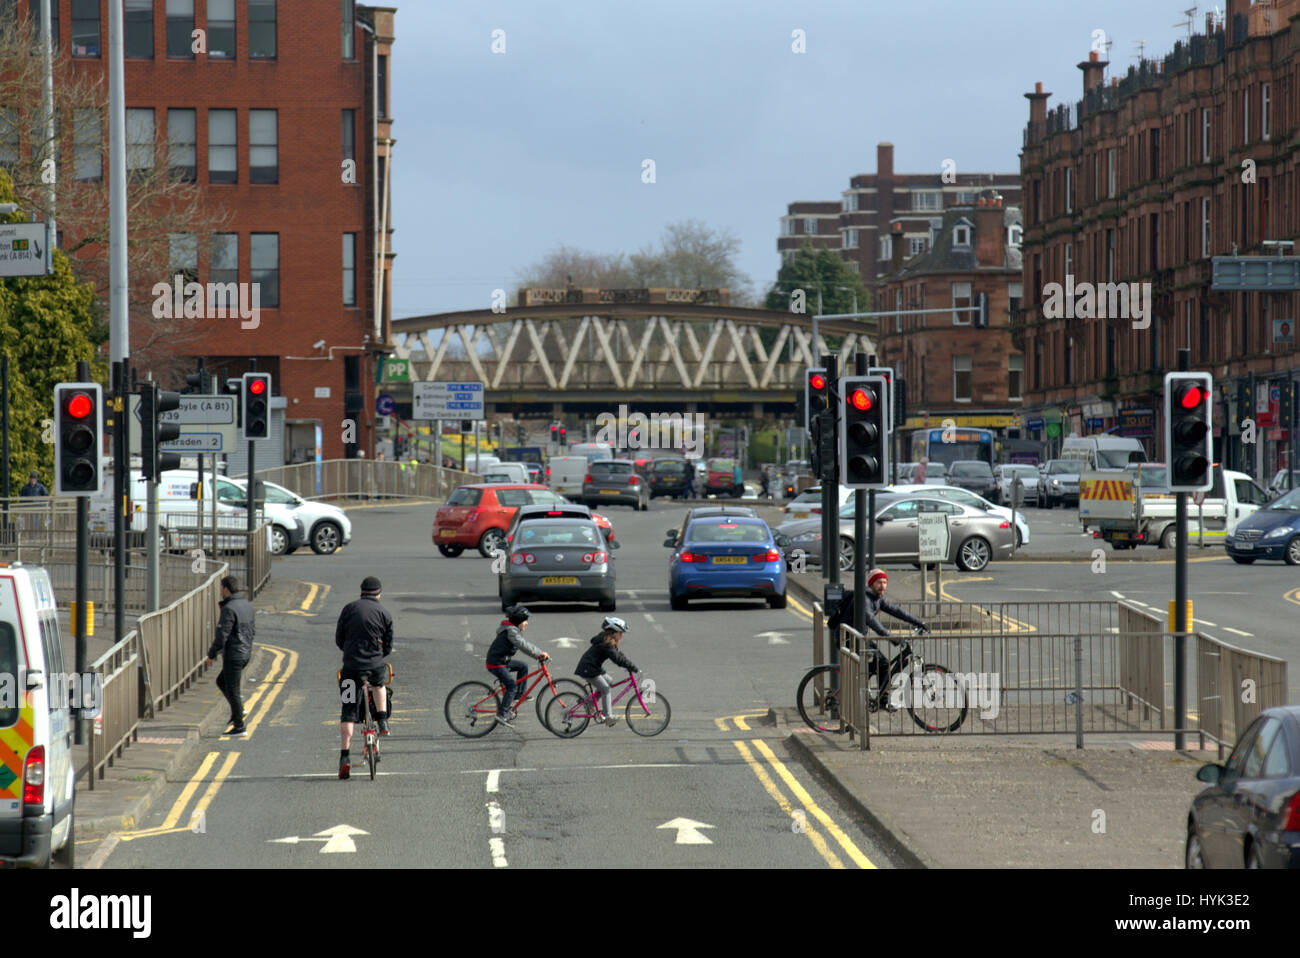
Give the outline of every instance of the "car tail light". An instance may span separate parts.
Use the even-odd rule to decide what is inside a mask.
[[[23,804],[43,806],[44,802],[45,767],[45,746],[34,746],[28,751],[25,761],[23,780]]]
[[[773,562],[781,560],[781,554],[774,549],[770,549],[763,553],[755,553],[752,559],[757,562]]]
[[[548,510],[547,515],[550,516],[563,516],[563,510]]]
[[[506,539],[507,543],[508,543],[512,542],[513,538],[513,533],[507,535]]]
[[[1287,814],[1282,827],[1282,831],[1300,831],[1300,790],[1290,798],[1287,808]]]
[[[629,478],[628,483],[633,486],[638,485],[640,481],[640,477],[634,475]]]
[[[594,482],[592,475],[589,473],[584,476],[584,483],[590,483]]]
[[[535,554],[524,552],[514,554],[511,558],[511,562],[516,565],[533,564],[535,561]]]
[[[682,562],[703,562],[707,560],[707,556],[693,553],[688,551],[681,552],[680,558]]]
[[[814,514],[821,514],[822,510],[820,506],[815,506],[810,509],[810,512]]]
[[[999,528],[1002,529],[1010,529],[1010,523],[1004,520],[1000,523]]]
[[[547,478],[549,479],[551,472],[549,466],[547,466],[545,472]]]
[[[589,563],[601,564],[608,561],[608,553],[601,551],[589,553],[583,555],[582,560],[585,563]]]

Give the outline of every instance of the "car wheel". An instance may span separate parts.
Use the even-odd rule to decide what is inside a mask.
[[[1017,526],[1016,531],[1016,545],[1018,549],[1023,547],[1023,537],[1021,531]]]
[[[1203,855],[1203,850],[1200,837],[1195,827],[1189,825],[1185,849],[1185,868],[1190,869],[1202,869],[1206,867]]]
[[[1240,556],[1233,555],[1232,558],[1237,564],[1249,565],[1255,561],[1256,557]]]
[[[608,600],[603,600],[599,602],[598,607],[599,611],[606,612],[611,612],[616,611],[616,600],[612,598]]]
[[[67,838],[63,847],[52,855],[52,863],[62,868],[74,868],[76,856],[75,847],[75,811],[70,816]]]
[[[769,608],[774,609],[783,609],[787,607],[787,597],[785,593],[767,597],[767,603]]]
[[[988,542],[980,536],[972,536],[960,544],[955,562],[960,570],[970,572],[977,572],[985,568],[991,557],[991,550]]]
[[[492,558],[497,551],[504,551],[505,543],[505,534],[501,529],[491,528],[484,532],[478,544],[478,550],[483,557]]]
[[[340,547],[342,539],[340,526],[332,522],[326,521],[317,524],[311,535],[311,547],[316,554],[323,555],[330,555]]]
[[[1295,536],[1289,542],[1286,548],[1284,555],[1285,562],[1289,565],[1295,565],[1300,564],[1300,536]]]
[[[288,538],[287,531],[282,527],[278,525],[273,525],[271,533],[271,547],[270,551],[273,556],[282,556],[286,554],[288,545]]]
[[[687,609],[688,602],[687,597],[670,594],[670,608],[678,611]]]
[[[853,569],[855,557],[855,549],[853,540],[845,536],[841,536],[839,541],[840,545],[839,552],[839,566],[841,573]]]
[[[454,558],[462,554],[464,547],[460,545],[454,545],[438,544],[437,547],[440,553],[445,557]]]
[[[1176,542],[1177,530],[1176,523],[1166,528],[1162,533],[1159,542],[1159,548],[1166,549],[1172,549],[1176,548]]]

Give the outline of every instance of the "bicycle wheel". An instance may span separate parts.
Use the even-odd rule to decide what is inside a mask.
[[[576,693],[566,690],[551,698],[547,708],[543,724],[554,734],[562,738],[572,738],[582,733],[589,724],[591,710],[586,703],[587,696],[581,696]]]
[[[373,782],[376,774],[377,762],[377,746],[374,739],[375,734],[373,730],[368,729],[366,733],[367,745],[365,750],[369,769],[370,778]]]
[[[900,689],[908,710],[917,725],[927,732],[942,733],[953,731],[964,722],[967,712],[966,692],[961,682],[942,665],[926,664],[921,671],[918,684],[915,671],[905,677],[911,680]]]
[[[553,678],[552,681],[556,689],[556,694],[566,691],[574,692],[580,696],[586,696],[590,690],[582,683],[576,680],[567,678]],[[555,695],[552,694],[549,686],[544,684],[539,687],[536,707],[537,717],[542,724],[546,725],[546,709]]]
[[[797,688],[797,705],[800,716],[811,729],[818,732],[839,734],[844,731],[840,722],[837,692],[831,690],[831,676],[840,674],[838,667],[829,664],[812,668],[805,675]]]
[[[497,716],[501,700],[499,688],[490,688],[486,683],[475,681],[466,681],[455,687],[447,697],[444,709],[446,720],[453,731],[465,737],[476,738],[487,734],[497,726]]]
[[[668,726],[671,715],[671,708],[667,699],[656,690],[653,694],[654,702],[648,701],[648,693],[644,693],[639,700],[634,694],[628,703],[625,714],[628,727],[636,734],[647,737],[657,735]]]

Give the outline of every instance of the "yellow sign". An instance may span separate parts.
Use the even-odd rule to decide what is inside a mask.
[[[957,427],[976,428],[1022,428],[1023,422],[1019,415],[991,415],[943,416],[935,414],[927,418],[915,416],[907,418],[904,429],[940,428],[945,419],[951,419]]]
[[[1080,494],[1081,498],[1097,500],[1132,500],[1131,486],[1130,482],[1115,480],[1081,480],[1080,485]]]

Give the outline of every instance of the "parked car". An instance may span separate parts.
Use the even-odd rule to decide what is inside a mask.
[[[1291,565],[1300,564],[1300,488],[1260,507],[1257,511],[1238,522],[1225,538],[1226,553],[1238,564],[1251,564],[1257,559],[1282,560]]]
[[[1042,507],[1050,509],[1057,505],[1069,503],[1077,505],[1079,498],[1079,485],[1080,471],[1087,465],[1081,459],[1053,459],[1048,462],[1040,480],[1039,496]]]
[[[814,486],[801,493],[785,506],[783,510],[783,516],[788,519],[804,519],[814,516],[820,516],[822,509],[821,486]],[[853,490],[843,486],[837,486],[837,506],[841,506],[846,502],[851,500]]]
[[[651,499],[661,494],[676,498],[684,495],[687,475],[692,467],[690,462],[684,459],[666,458],[655,460],[651,466],[649,483]]]
[[[633,460],[619,459],[606,459],[589,462],[583,481],[581,499],[586,504],[611,503],[630,505],[634,510],[647,511],[650,496],[649,485],[637,471]]]
[[[567,504],[565,499],[543,486],[520,484],[499,485],[482,483],[462,486],[453,491],[446,504],[436,511],[431,538],[445,557],[457,557],[467,548],[477,548],[483,557],[491,557],[497,550],[504,550],[506,531],[517,509],[521,506],[534,504],[557,505]]]
[[[947,473],[947,485],[965,488],[996,504],[1001,502],[1001,494],[998,482],[989,463],[981,460],[960,460],[953,462]],[[930,477],[927,469],[927,485]]]
[[[966,489],[951,485],[943,486],[926,485],[900,485],[888,487],[888,492],[931,497],[937,497],[967,505],[1007,520],[1012,518],[1013,510],[1008,506],[998,505]],[[1015,513],[1017,536],[1017,548],[1030,542],[1030,530],[1023,512],[1018,510]]]
[[[1291,485],[1288,487],[1288,470],[1284,468],[1276,472],[1268,487],[1269,497],[1276,498],[1282,496],[1295,489],[1300,489],[1300,470],[1291,470]]]
[[[331,504],[305,499],[275,483],[259,480],[264,489],[264,508],[266,516],[272,523],[272,553],[278,555],[290,553],[295,546],[287,532],[282,533],[278,530],[292,528],[293,519],[300,520],[305,533],[306,542],[317,555],[328,555],[349,544],[352,536],[351,521],[343,510]],[[229,483],[239,490],[239,501],[245,501],[247,496],[247,481],[242,479],[218,480],[218,497],[223,495],[222,483]],[[277,552],[277,544],[282,536],[286,547]]]
[[[1300,705],[1265,709],[1244,731],[1225,764],[1204,764],[1195,777],[1209,786],[1194,797],[1188,814],[1185,859],[1186,868],[1277,868],[1300,869]]]
[[[999,501],[1010,504],[1014,478],[1020,478],[1021,497],[1020,505],[1034,504],[1038,506],[1039,484],[1040,475],[1036,466],[1024,464],[1004,464],[997,467],[997,472],[1000,495]]]
[[[597,602],[600,611],[616,611],[616,573],[611,553],[620,546],[618,542],[607,542],[596,523],[588,518],[547,518],[523,522],[510,543],[507,570],[499,576],[499,595],[503,611],[518,602]]]
[[[671,531],[663,544],[673,550],[669,568],[669,600],[673,610],[684,610],[692,599],[757,596],[765,599],[770,608],[784,608],[786,604],[787,573],[786,562],[767,524],[759,518],[726,515],[698,517],[688,523],[682,536],[674,536]]]
[[[717,458],[707,460],[707,472],[704,494],[724,495],[739,498],[744,494],[744,484],[740,464],[734,459]]]
[[[757,513],[754,507],[730,505],[702,506],[689,509],[679,527],[667,530],[664,535],[674,537],[674,542],[680,544],[682,538],[691,522],[697,519],[708,517],[734,517],[757,518]]]

